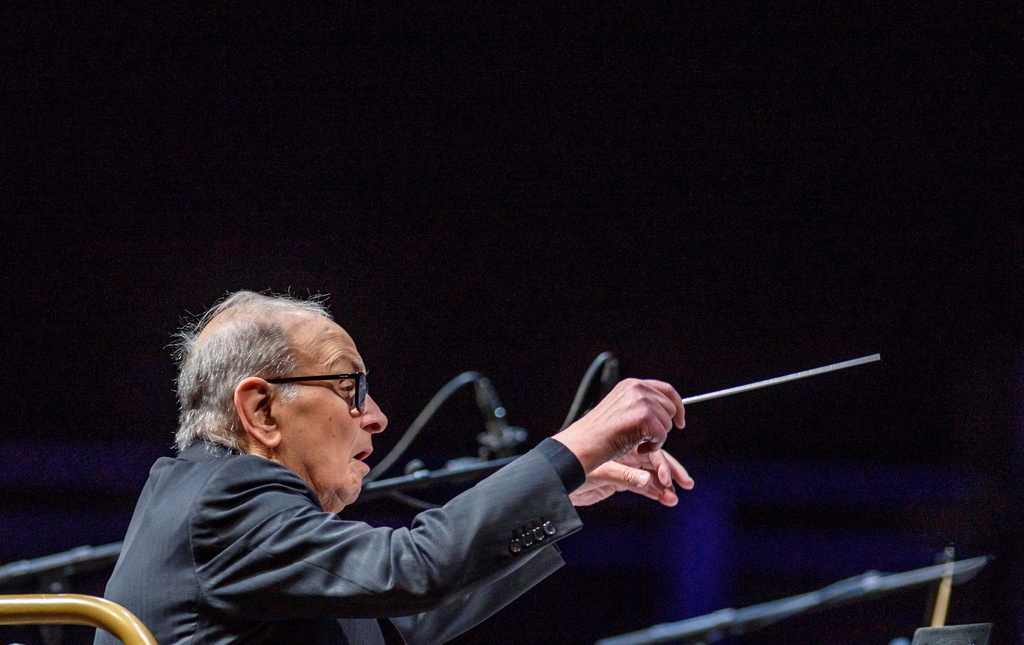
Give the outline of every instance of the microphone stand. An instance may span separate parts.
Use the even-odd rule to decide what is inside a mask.
[[[694,645],[712,643],[729,636],[739,635],[795,615],[826,607],[835,606],[939,580],[952,569],[953,585],[969,580],[991,560],[991,556],[983,556],[957,562],[932,566],[895,574],[883,574],[872,570],[816,591],[739,609],[722,609],[709,614],[673,623],[660,624],[646,629],[598,640],[596,645],[645,645],[678,641]]]
[[[68,590],[67,579],[74,575],[99,571],[115,563],[119,555],[123,543],[118,542],[96,547],[80,546],[68,551],[41,557],[31,560],[21,560],[0,566],[0,590],[18,587],[28,580],[38,578],[41,582],[41,591],[45,593],[60,593]]]
[[[519,455],[486,461],[478,461],[472,458],[465,460],[454,460],[443,468],[433,471],[419,470],[410,474],[384,480],[373,481],[364,485],[356,503],[370,501],[396,493],[426,488],[441,483],[466,481],[478,477],[487,475],[514,461]]]

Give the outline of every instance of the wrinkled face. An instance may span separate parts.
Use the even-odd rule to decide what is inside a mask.
[[[275,414],[281,433],[281,442],[274,451],[273,460],[291,469],[310,485],[319,498],[325,510],[336,512],[355,501],[361,490],[362,479],[370,471],[364,460],[372,451],[372,435],[385,430],[387,419],[371,396],[367,397],[363,414],[356,409],[352,381],[305,381],[296,385],[295,399],[279,398],[275,404]],[[299,357],[299,365],[291,376],[307,376],[365,371],[365,367],[350,336],[339,326],[322,316],[310,315],[305,317],[290,331]]]

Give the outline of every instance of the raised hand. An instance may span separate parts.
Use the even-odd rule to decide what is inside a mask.
[[[617,460],[607,462],[592,471],[588,476],[586,482],[569,496],[572,503],[576,506],[587,506],[603,500],[617,492],[627,491],[642,495],[670,507],[676,505],[679,501],[673,483],[687,490],[693,489],[694,482],[685,469],[673,456],[663,450],[644,453],[634,451]]]
[[[552,437],[568,447],[576,456],[588,474],[606,462],[624,457],[635,450],[640,455],[659,451],[673,425],[682,428],[685,424],[685,414],[681,398],[674,388],[664,381],[628,379],[617,384],[607,396],[587,415]]]

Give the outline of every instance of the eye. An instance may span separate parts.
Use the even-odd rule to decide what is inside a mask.
[[[350,398],[354,397],[356,392],[356,383],[354,379],[343,379],[339,381],[339,391],[343,397]]]

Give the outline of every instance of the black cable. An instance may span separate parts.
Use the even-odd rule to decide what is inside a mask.
[[[435,394],[392,449],[364,478],[364,484],[377,479],[390,468],[404,453],[444,402],[459,389],[471,383],[476,383],[487,378],[478,372],[467,371],[453,378]],[[611,352],[603,352],[595,358],[587,370],[578,387],[569,411],[561,427],[563,429],[575,421],[583,412],[582,408],[595,380],[600,377],[602,382],[613,375],[617,381],[618,361]],[[403,493],[392,493],[390,497],[419,510],[437,508],[437,505]]]
[[[420,511],[440,508],[440,505],[429,502],[402,492],[393,492],[388,495],[396,501],[400,502]]]
[[[483,374],[473,371],[467,371],[455,377],[446,384],[435,394],[392,449],[363,479],[364,483],[374,481],[391,467],[403,454],[442,404],[455,392],[460,388],[483,378]]]
[[[578,387],[575,396],[568,413],[560,429],[564,429],[577,420],[584,413],[583,407],[586,397],[590,390],[595,379],[605,364],[616,360],[612,352],[603,352],[596,357],[587,370]]]

